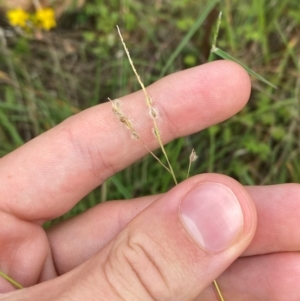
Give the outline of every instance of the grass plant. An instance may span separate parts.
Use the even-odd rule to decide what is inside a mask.
[[[149,148],[134,128],[128,117],[123,114],[120,107],[120,101],[118,100],[111,101],[112,103],[112,109],[114,113],[117,117],[119,121],[125,125],[130,132],[132,136],[140,141],[147,150],[160,164],[163,167],[172,175],[175,185],[178,185],[178,182],[168,155],[166,151],[163,143],[161,137],[161,133],[156,120],[158,117],[158,113],[156,109],[153,105],[153,99],[149,95],[136,69],[132,60],[128,49],[123,39],[123,37],[118,26],[117,27],[118,33],[122,42],[123,46],[128,58],[128,60],[145,96],[146,104],[149,110],[149,115],[152,120],[153,124],[152,132],[155,136],[157,140],[168,165],[168,167],[164,165],[161,161]],[[194,149],[193,149],[189,157],[189,163],[187,173],[187,178],[189,177],[190,169],[192,163],[196,161],[198,157]],[[217,293],[221,301],[225,301],[221,291],[216,280],[214,280],[213,283],[215,287]]]

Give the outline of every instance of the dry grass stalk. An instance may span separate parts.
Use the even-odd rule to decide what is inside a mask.
[[[134,72],[139,83],[142,89],[145,96],[146,103],[149,109],[149,114],[153,122],[153,127],[154,125],[153,131],[156,137],[162,151],[166,159],[169,171],[171,174],[173,178],[176,185],[178,184],[176,177],[169,159],[162,142],[161,136],[156,120],[158,116],[158,114],[157,110],[153,106],[153,102],[146,89],[134,65],[129,52],[124,41],[119,28],[117,25],[117,29],[122,43],[133,71]]]
[[[23,287],[23,286],[13,279],[6,274],[4,272],[0,271],[0,276],[6,280],[16,288],[18,289],[22,289]]]
[[[220,299],[220,301],[225,301],[224,297],[223,296],[216,280],[214,280],[213,283],[217,292],[218,295]]]

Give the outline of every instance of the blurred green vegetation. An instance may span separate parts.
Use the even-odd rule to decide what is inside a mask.
[[[277,86],[277,90],[253,78],[251,98],[246,108],[230,120],[188,137],[177,140],[168,145],[167,149],[179,179],[183,180],[186,174],[189,154],[194,147],[200,159],[193,164],[191,174],[210,172],[224,173],[247,185],[300,182],[300,128],[299,124],[300,88],[300,9],[298,0],[250,1],[226,0],[197,1],[191,0],[149,1],[123,0],[89,0],[81,10],[66,12],[58,21],[58,26],[54,31],[44,34],[43,39],[24,37],[7,25],[3,17],[1,21],[2,32],[0,46],[0,157],[56,125],[69,116],[89,107],[106,101],[107,97],[114,98],[140,89],[125,56],[115,28],[116,23],[120,26],[136,66],[146,85],[167,74],[207,62],[209,56],[219,11],[223,11],[223,16],[217,46]],[[172,177],[149,156],[109,179],[100,187],[96,189],[74,208],[67,216],[73,215],[105,200],[127,198],[163,192],[173,186]]]

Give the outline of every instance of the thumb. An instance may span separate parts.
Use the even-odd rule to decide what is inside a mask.
[[[101,293],[106,300],[191,300],[197,296],[233,262],[245,249],[252,239],[256,226],[256,212],[251,199],[244,188],[233,179],[221,175],[211,174],[205,174],[190,179],[179,185],[156,201],[137,216],[95,259],[101,262],[102,272],[97,275],[106,280],[101,285]]]
[[[104,249],[80,266],[62,276],[27,289],[17,291],[5,296],[3,300],[41,300],[41,296],[48,295],[42,300],[90,300],[142,301],[165,300],[180,301],[193,300],[225,270],[245,249],[252,240],[256,227],[256,211],[251,199],[245,189],[236,181],[226,176],[214,174],[204,174],[192,178],[180,184],[154,202],[132,220]],[[204,300],[212,300],[205,296]]]

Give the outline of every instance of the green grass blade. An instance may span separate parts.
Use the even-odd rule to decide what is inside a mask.
[[[193,26],[182,40],[181,42],[175,50],[171,55],[170,57],[163,68],[160,74],[160,77],[163,77],[166,73],[168,69],[172,64],[192,37],[200,27],[203,23],[209,14],[219,1],[220,0],[213,0],[209,2],[209,3],[201,13]]]
[[[212,49],[214,49],[216,47],[217,43],[218,36],[222,18],[222,12],[220,12],[218,18],[216,26],[214,33],[213,40]],[[210,56],[209,54],[208,62],[209,62],[213,61],[214,55],[214,54],[211,50],[210,52]]]
[[[11,123],[9,119],[6,115],[1,109],[0,111],[0,125],[2,125],[7,131],[10,135],[13,141],[17,146],[20,146],[25,143],[19,134],[14,124]]]
[[[237,60],[233,57],[224,51],[217,47],[214,47],[212,50],[213,53],[224,59],[233,61],[241,65],[248,73],[264,83],[274,88],[275,89],[277,89],[277,87],[273,84],[267,80],[257,73],[255,72],[245,65]]]
[[[109,179],[112,181],[112,182],[116,187],[120,193],[125,199],[130,199],[132,198],[132,194],[130,192],[122,183],[119,179],[117,175],[114,176]]]
[[[266,60],[266,62],[269,62],[270,56],[270,52],[268,42],[268,36],[266,26],[266,9],[267,4],[265,0],[257,0],[253,1],[253,9],[256,13],[257,14],[258,22],[257,31],[258,29],[263,54]]]
[[[237,33],[236,34],[235,28],[233,24],[233,20],[232,16],[233,12],[233,6],[231,1],[225,0],[226,1],[222,1],[221,8],[222,11],[224,11],[224,32],[226,37],[226,41],[228,41],[230,48],[233,53],[235,53],[237,48],[238,40],[236,37]]]
[[[288,41],[285,34],[281,28],[280,25],[277,20],[274,23],[276,29],[286,47],[289,54],[293,61],[295,65],[298,70],[300,69],[300,62],[297,56],[297,54],[295,50],[296,46],[296,40]]]

